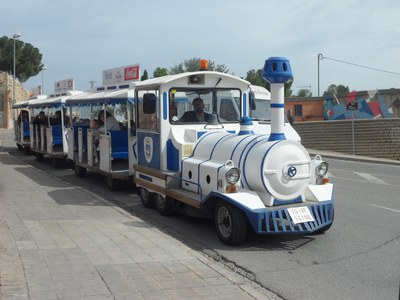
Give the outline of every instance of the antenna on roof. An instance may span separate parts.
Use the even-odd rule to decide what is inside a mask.
[[[90,85],[90,90],[93,90],[94,86],[94,83],[98,82],[94,80],[90,80],[92,81],[89,81]]]

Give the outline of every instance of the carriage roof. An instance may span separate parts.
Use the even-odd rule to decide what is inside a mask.
[[[68,99],[67,104],[68,106],[81,105],[99,104],[108,103],[114,104],[119,103],[123,103],[127,101],[133,102],[133,90],[128,88],[119,89],[115,90],[109,90],[108,91],[106,87],[105,90],[87,92]]]
[[[167,84],[174,81],[187,78],[194,75],[199,75],[204,74],[207,76],[218,78],[225,79],[231,82],[236,82],[236,84],[242,84],[246,86],[250,85],[249,82],[238,77],[225,73],[210,71],[198,71],[196,72],[189,72],[172,75],[169,75],[133,83],[132,85],[134,88],[138,88],[143,89],[141,88],[155,89],[160,85]]]
[[[64,106],[67,99],[72,97],[83,93],[82,91],[78,91],[74,90],[75,91],[70,91],[60,94],[56,95],[52,95],[48,98],[44,99],[38,99],[29,101],[28,107],[32,108],[51,107],[55,107]]]

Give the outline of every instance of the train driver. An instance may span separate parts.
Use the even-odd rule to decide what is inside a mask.
[[[198,97],[194,99],[192,103],[194,110],[185,112],[181,118],[180,121],[185,122],[208,122],[210,119],[211,115],[205,112],[204,111],[204,105],[203,100],[199,97]]]

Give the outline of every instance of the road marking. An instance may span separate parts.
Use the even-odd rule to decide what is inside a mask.
[[[391,211],[400,213],[400,210],[398,210],[386,207],[373,204],[370,204],[370,206],[374,206],[375,207],[380,208]]]
[[[387,185],[389,184],[376,177],[368,173],[354,172],[354,174],[359,176],[363,178],[372,183],[383,184]]]

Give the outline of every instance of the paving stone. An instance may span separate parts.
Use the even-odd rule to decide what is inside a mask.
[[[0,154],[8,159],[7,165],[0,161],[0,173],[8,175],[0,177],[2,192],[0,199],[0,300],[33,300],[75,300],[176,299],[253,299],[250,285],[243,286],[244,280],[232,280],[236,275],[228,270],[222,272],[203,256],[180,241],[138,218],[133,216],[89,191],[72,186],[56,178],[25,164],[4,152],[0,145]],[[66,176],[71,170],[65,170]]]

